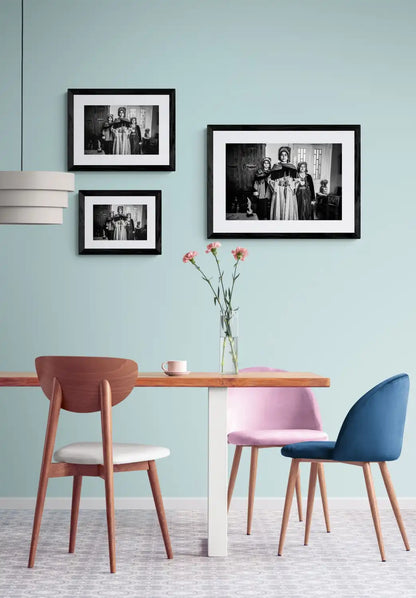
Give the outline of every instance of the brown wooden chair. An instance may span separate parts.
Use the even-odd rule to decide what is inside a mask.
[[[133,389],[137,378],[138,368],[135,362],[127,359],[84,357],[47,356],[36,358],[36,369],[41,386],[50,403],[34,520],[28,568],[32,568],[34,564],[47,487],[49,478],[73,476],[73,484],[69,552],[74,553],[80,500],[82,476],[102,477],[105,482],[105,489],[110,565],[111,573],[116,572],[115,543],[115,524],[113,472],[147,470],[168,559],[173,556],[158,478],[155,459],[170,455],[167,448],[147,445],[112,443],[112,407],[125,399]],[[60,448],[53,456],[58,421],[61,408],[71,412],[84,413],[101,411],[102,443],[76,443]]]

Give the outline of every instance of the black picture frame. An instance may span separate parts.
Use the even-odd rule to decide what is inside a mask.
[[[207,125],[207,238],[346,238],[357,239],[361,238],[360,195],[361,167],[360,162],[361,126],[350,125]],[[316,167],[316,174],[324,168],[334,168],[334,176],[321,178],[342,182],[335,189],[336,193],[323,193],[315,194],[308,220],[276,218],[269,217],[259,218],[252,208],[253,201],[246,202],[248,208],[243,216],[245,195],[250,193],[250,176],[260,176],[261,162],[254,159],[252,155],[267,156],[266,150],[272,148],[276,158],[283,146],[288,146],[289,152],[301,156],[300,149],[313,157],[313,167],[315,176],[315,150],[322,146],[321,154],[322,164]],[[322,151],[330,154],[331,158],[324,161]],[[272,167],[279,167],[278,159]]]
[[[69,171],[174,171],[176,166],[175,143],[175,89],[110,89],[96,88],[72,89],[67,90],[68,132],[67,158]],[[149,128],[140,133],[141,153],[132,152],[128,155],[106,153],[101,137],[106,124],[104,113],[109,117],[110,108],[118,105],[125,108],[124,120],[114,116],[114,124],[123,124],[115,121],[129,121],[129,115],[125,112],[141,108],[146,109],[145,119],[150,119]],[[86,125],[86,113],[88,109],[92,110],[97,109],[98,113],[90,117]],[[146,137],[146,130],[149,130],[149,138]],[[131,100],[130,109],[127,100]],[[133,115],[137,119],[137,115],[135,111]],[[157,113],[153,110],[157,106]],[[149,110],[153,116],[149,117]],[[93,97],[95,104],[91,103]]]
[[[145,254],[152,255],[158,255],[162,254],[161,231],[161,198],[162,194],[160,190],[79,190],[79,254],[106,255],[141,255]],[[141,230],[137,227],[138,221],[136,220],[137,233],[134,239],[111,239],[105,238],[105,212],[111,216],[111,210],[110,206],[114,206],[113,212],[117,212],[116,206],[130,207],[142,206],[142,210],[146,204],[146,221],[145,228],[141,221]],[[101,213],[93,213],[96,205]]]

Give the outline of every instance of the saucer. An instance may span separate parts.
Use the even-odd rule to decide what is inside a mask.
[[[172,372],[164,371],[165,374],[169,376],[184,376],[190,374],[190,371],[182,372]]]

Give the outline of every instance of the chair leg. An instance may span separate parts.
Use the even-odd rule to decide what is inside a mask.
[[[327,497],[326,483],[325,478],[324,467],[323,463],[318,463],[318,477],[321,497],[324,515],[327,533],[330,533],[330,524],[329,511]]]
[[[398,526],[406,549],[408,551],[410,550],[410,546],[407,537],[404,525],[402,519],[399,506],[390,475],[386,462],[380,462],[379,465],[384,482],[390,501]]]
[[[227,511],[229,510],[234,488],[239,466],[241,457],[242,450],[243,446],[236,446],[235,449],[233,461],[230,476],[228,488],[227,501]]]
[[[288,524],[291,507],[299,468],[299,461],[296,459],[292,459],[287,488],[284,508],[281,528],[279,544],[278,551],[278,555],[281,556],[283,551],[284,542]]]
[[[386,560],[380,523],[379,513],[376,498],[373,480],[371,472],[371,468],[369,463],[364,463],[363,468],[368,497],[375,529],[379,548],[381,556],[383,562]]]
[[[259,448],[255,446],[251,446],[251,456],[250,471],[249,484],[248,503],[247,526],[247,535],[251,534],[252,519],[253,513],[254,500],[256,480],[257,470],[258,454]]]
[[[113,457],[112,436],[112,423],[111,410],[112,406],[111,399],[111,388],[108,381],[104,380],[101,384],[100,388],[101,400],[101,416],[103,447],[104,473],[106,507],[110,568],[111,573],[116,573],[115,527],[114,481]]]
[[[305,527],[304,544],[306,547],[308,544],[311,524],[316,486],[317,477],[318,471],[318,463],[312,461],[310,471],[309,486],[308,491],[307,508],[306,523]]]
[[[44,506],[48,483],[48,473],[46,468],[42,468],[40,476],[38,491],[35,510],[31,542],[28,566],[28,568],[33,568],[34,566],[40,529]]]
[[[148,475],[153,497],[161,530],[162,535],[168,559],[172,559],[173,555],[167,523],[158,477],[155,461],[149,461]]]
[[[105,488],[106,510],[108,537],[110,568],[111,573],[116,573],[115,534],[115,515],[114,492],[114,480],[113,471],[109,472],[105,472]]]
[[[69,549],[69,553],[75,553],[76,536],[80,502],[82,479],[82,475],[74,475],[73,482],[72,502],[71,513],[70,534]]]
[[[300,522],[302,522],[303,518],[302,507],[301,484],[300,473],[298,470],[298,473],[296,481],[296,488],[295,486],[296,492],[297,505],[298,513],[298,517]]]
[[[49,476],[49,467],[52,460],[53,453],[59,416],[62,400],[62,392],[59,384],[54,377],[53,383],[52,398],[50,401],[47,426],[38,488],[32,535],[29,558],[28,567],[33,568],[35,561],[37,547],[41,523]]]

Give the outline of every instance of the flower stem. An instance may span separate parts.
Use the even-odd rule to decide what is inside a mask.
[[[226,338],[228,337],[224,336],[222,345],[221,362],[220,367],[221,365],[221,372],[223,375],[224,371],[224,360],[225,356]]]
[[[235,281],[237,278],[236,273],[238,265],[240,260],[237,260],[234,266],[234,269],[232,283],[230,294],[230,309],[232,309],[231,304],[233,291],[235,283]]]
[[[216,253],[212,253],[214,256],[216,262],[219,275],[219,280],[222,290],[223,295],[224,303],[228,310],[227,297],[224,287],[223,280],[223,272],[221,272],[219,261],[217,257]]]
[[[231,356],[234,368],[234,373],[237,374],[238,372],[238,360],[237,349],[235,345],[235,338],[232,330],[231,319],[237,315],[232,313],[228,312],[225,315],[221,316],[221,326],[223,333],[223,337],[221,355],[221,360],[220,364],[221,368],[221,373],[224,373],[224,363],[226,347],[228,342],[229,344]]]
[[[224,312],[224,309],[222,305],[221,300],[219,296],[214,289],[211,282],[207,277],[200,267],[193,261],[191,259],[191,262],[194,266],[200,273],[202,276],[203,280],[207,282],[211,289],[218,304],[220,308],[221,314],[225,313]]]

